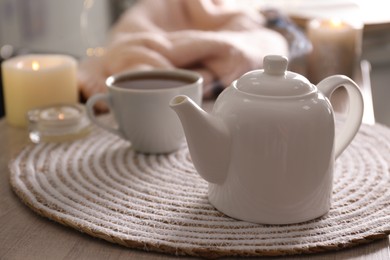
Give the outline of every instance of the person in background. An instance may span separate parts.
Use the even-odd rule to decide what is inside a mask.
[[[251,70],[262,68],[262,61],[264,56],[269,54],[288,55],[289,50],[287,41],[279,32],[266,28],[264,16],[256,9],[248,5],[244,5],[238,1],[216,0],[162,0],[158,1],[148,0],[142,0],[136,2],[133,6],[123,13],[110,32],[104,54],[97,57],[88,57],[80,62],[78,80],[82,96],[86,99],[96,93],[106,91],[105,80],[108,76],[132,69],[180,68],[198,71],[204,77],[204,98],[214,97],[224,88],[230,85],[232,81]],[[98,110],[105,111],[104,105],[99,105]]]

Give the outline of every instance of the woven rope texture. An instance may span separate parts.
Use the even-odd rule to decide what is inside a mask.
[[[390,233],[390,182],[389,173],[390,151],[390,129],[379,125],[369,127],[364,125],[352,143],[336,162],[332,208],[326,216],[308,222],[291,225],[258,225],[235,220],[226,216],[214,209],[207,199],[207,183],[198,176],[191,162],[185,143],[179,151],[168,155],[150,156],[133,153],[129,143],[96,128],[88,138],[69,143],[55,144],[51,143],[27,146],[18,154],[10,164],[12,188],[25,204],[41,215],[95,237],[132,248],[173,254],[209,257],[279,255],[310,253],[340,249],[382,238]]]

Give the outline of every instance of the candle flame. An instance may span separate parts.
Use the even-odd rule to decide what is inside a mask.
[[[59,121],[60,120],[64,120],[65,119],[65,115],[63,113],[59,113],[58,116]]]
[[[32,69],[35,71],[39,70],[40,66],[38,62],[34,61],[32,63]]]
[[[336,18],[330,20],[330,24],[334,27],[337,28],[342,26],[342,21],[339,19],[334,19]]]

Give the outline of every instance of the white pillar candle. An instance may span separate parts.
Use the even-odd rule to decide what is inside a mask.
[[[328,20],[314,20],[309,23],[307,30],[307,35],[313,46],[313,50],[309,56],[308,69],[308,76],[312,82],[316,84],[324,78],[331,75],[338,74],[345,75],[352,78],[357,65],[359,63],[362,46],[362,23],[350,23],[337,19],[330,19]]]
[[[39,107],[65,103],[78,103],[78,93],[76,77],[77,63],[75,59],[69,56],[63,55],[26,55],[16,57],[8,60],[2,63],[3,89],[4,93],[6,120],[10,125],[23,127],[27,126],[27,120],[26,115],[29,110]]]

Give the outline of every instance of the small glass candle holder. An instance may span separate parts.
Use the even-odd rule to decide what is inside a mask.
[[[27,116],[29,127],[29,138],[33,143],[48,142],[63,142],[70,141],[84,137],[91,131],[91,124],[86,114],[85,107],[80,104],[62,104],[51,106],[38,108],[28,111]]]

